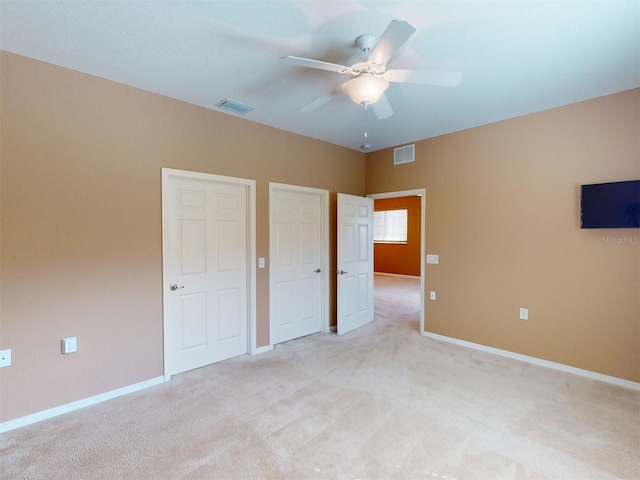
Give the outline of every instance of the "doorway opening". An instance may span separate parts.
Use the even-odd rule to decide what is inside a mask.
[[[403,203],[407,205],[410,213],[419,206],[418,216],[419,221],[412,220],[413,226],[408,225],[409,232],[409,237],[403,242],[376,245],[379,253],[384,252],[384,248],[388,247],[383,262],[379,257],[375,262],[377,267],[391,272],[379,273],[376,268],[374,287],[374,295],[379,299],[387,299],[391,302],[414,302],[417,283],[419,282],[419,333],[424,335],[425,299],[424,295],[425,253],[425,189],[414,189],[401,191],[381,193],[366,195],[375,201],[380,200],[387,204],[384,208],[388,210],[402,208]],[[403,252],[399,256],[397,252]],[[402,199],[408,200],[404,203]]]

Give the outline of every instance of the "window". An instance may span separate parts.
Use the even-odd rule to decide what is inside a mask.
[[[407,209],[374,211],[374,242],[379,243],[407,243]]]

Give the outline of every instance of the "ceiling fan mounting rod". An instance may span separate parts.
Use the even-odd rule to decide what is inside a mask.
[[[356,44],[361,51],[367,53],[371,52],[375,45],[377,41],[377,39],[374,35],[370,34],[363,34],[356,38]]]

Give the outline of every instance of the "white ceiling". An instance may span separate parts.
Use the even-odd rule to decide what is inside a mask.
[[[385,148],[634,88],[640,86],[640,0],[449,1],[283,0],[242,1],[49,1],[1,0],[0,11],[1,49],[216,110],[216,103],[226,97],[256,108],[242,118],[358,150],[363,143],[365,130],[374,150]],[[299,112],[300,108],[337,87],[347,79],[343,74],[292,66],[278,60],[281,56],[292,55],[343,64],[358,51],[354,43],[357,36],[368,32],[380,37],[392,19],[406,20],[418,30],[389,63],[389,68],[436,69],[462,71],[462,81],[456,88],[392,83],[386,94],[395,114],[382,121],[341,95],[312,112]]]

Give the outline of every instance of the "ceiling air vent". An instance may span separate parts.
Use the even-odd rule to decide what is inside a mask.
[[[394,165],[398,165],[400,164],[414,162],[415,160],[415,145],[411,144],[403,147],[399,147],[394,149]]]
[[[249,106],[226,98],[215,105],[224,110],[237,114],[244,115],[249,112],[254,110],[254,107]]]

